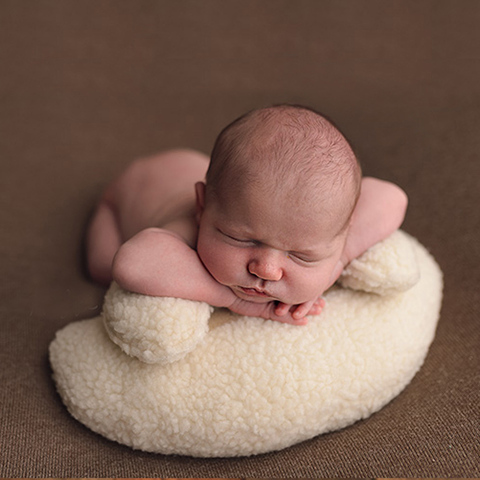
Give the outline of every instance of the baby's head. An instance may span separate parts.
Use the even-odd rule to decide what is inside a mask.
[[[231,123],[220,133],[213,150],[206,184],[197,184],[197,193],[200,225],[197,246],[198,253],[210,273],[221,283],[228,286],[241,298],[255,302],[280,301],[286,303],[296,304],[315,299],[329,284],[331,275],[342,253],[352,214],[360,191],[361,173],[358,162],[348,141],[330,121],[315,111],[301,106],[281,105],[250,112]]]

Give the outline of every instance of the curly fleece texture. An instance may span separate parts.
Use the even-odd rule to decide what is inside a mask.
[[[311,318],[307,326],[299,327],[253,318],[239,317],[224,310],[215,310],[210,318],[211,307],[184,300],[158,298],[145,309],[141,301],[152,302],[151,297],[131,296],[116,289],[114,304],[124,302],[119,312],[142,311],[141,315],[133,315],[132,328],[123,312],[119,322],[101,316],[73,323],[58,332],[50,347],[50,359],[58,391],[71,414],[91,429],[113,440],[144,451],[205,457],[243,456],[278,450],[326,432],[342,428],[370,415],[394,398],[410,381],[422,364],[433,339],[441,305],[442,275],[438,265],[422,245],[402,231],[376,246],[341,279],[344,283],[353,278],[356,287],[373,290],[380,285],[378,294],[335,286],[325,294],[326,307],[320,316]],[[173,342],[160,338],[174,325],[196,331],[189,335],[180,333]],[[150,316],[161,311],[160,327],[155,340],[156,323]],[[190,321],[192,313],[202,318],[198,327]],[[150,350],[146,357],[148,364],[132,355],[141,356]],[[137,328],[144,328],[141,335],[134,335]],[[409,261],[401,252],[410,250]],[[386,282],[379,281],[383,274]]]

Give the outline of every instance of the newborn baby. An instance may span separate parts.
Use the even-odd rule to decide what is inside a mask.
[[[168,151],[152,158],[137,160],[106,189],[89,228],[87,242],[88,267],[93,279],[105,284],[114,280],[124,289],[146,295],[175,297],[204,302],[217,307],[225,307],[236,313],[300,325],[307,323],[307,315],[319,314],[324,305],[321,295],[335,282],[346,265],[370,247],[393,233],[402,223],[407,205],[406,194],[394,184],[372,178],[362,178],[359,163],[348,141],[332,123],[319,113],[303,106],[279,105],[250,112],[231,123],[218,135],[210,160],[203,154],[188,150]]]

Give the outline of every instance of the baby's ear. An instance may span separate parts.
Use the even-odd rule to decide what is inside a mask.
[[[206,184],[203,182],[198,182],[195,184],[196,200],[196,218],[197,222],[199,222],[204,210],[205,206],[205,194]]]

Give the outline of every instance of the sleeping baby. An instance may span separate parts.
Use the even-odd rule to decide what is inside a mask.
[[[174,297],[205,302],[216,307],[225,307],[236,313],[299,325],[307,324],[309,315],[319,315],[324,305],[322,295],[337,279],[347,264],[400,227],[407,207],[407,196],[397,185],[374,178],[362,177],[359,163],[348,141],[329,119],[309,108],[295,105],[279,105],[249,112],[225,127],[217,138],[210,159],[201,153],[189,150],[168,151],[153,157],[134,161],[104,192],[88,230],[87,245],[88,268],[93,279],[104,284],[115,281],[124,289],[145,295]]]

